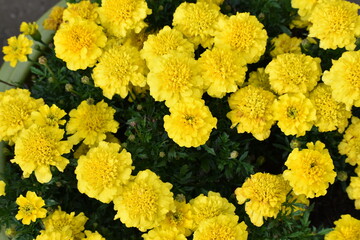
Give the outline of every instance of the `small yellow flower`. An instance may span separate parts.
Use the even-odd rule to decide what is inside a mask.
[[[252,85],[250,85],[240,89],[236,92],[231,95],[228,100],[231,111],[226,115],[232,122],[231,128],[236,127],[238,133],[242,133],[246,132],[250,133],[257,139],[261,141],[269,137],[270,133],[270,129],[275,122],[273,115],[273,111],[272,106],[275,100],[275,95],[269,91],[263,89]]]
[[[97,232],[98,231],[93,232],[86,230],[84,232],[86,236],[87,237],[80,239],[83,240],[106,240],[105,238],[101,236],[102,235]]]
[[[344,215],[341,215],[340,219],[334,222],[335,226],[334,230],[329,233],[325,235],[325,240],[356,240],[360,239],[360,230],[359,232],[360,226],[360,220],[357,219],[348,214]]]
[[[317,84],[320,79],[322,73],[320,65],[320,58],[313,58],[304,54],[287,53],[279,55],[268,64],[265,70],[265,72],[269,74],[269,80],[271,87],[277,94],[294,93],[301,93],[305,94],[312,90]]]
[[[356,209],[360,210],[360,176],[359,174],[355,177],[351,177],[350,179],[350,183],[348,187],[346,189],[347,194],[348,194],[349,199],[354,200],[355,200],[355,209]],[[360,172],[360,167],[358,167],[359,170]]]
[[[263,218],[271,217],[276,218],[282,207],[282,205],[286,200],[286,195],[290,192],[291,188],[288,184],[284,179],[282,175],[274,175],[267,173],[256,173],[246,180],[243,185],[235,190],[236,197],[239,204],[245,204],[245,211],[249,216],[251,221],[254,225],[259,227],[263,225],[264,221]],[[246,202],[247,198],[251,201]]]
[[[350,111],[353,105],[360,108],[360,80],[359,82],[360,66],[360,51],[349,51],[343,53],[341,57],[337,60],[333,60],[333,64],[329,71],[324,71],[322,79],[325,84],[331,86],[333,98],[338,102],[344,103],[346,105],[346,109]]]
[[[272,39],[271,42],[273,44],[274,48],[269,54],[273,57],[286,53],[290,53],[301,54],[301,49],[300,45],[302,41],[302,39],[295,37],[291,37],[287,34],[283,33]]]
[[[262,24],[258,20],[255,16],[253,16],[248,13],[238,13],[225,19],[220,19],[218,27],[218,31],[216,32],[214,41],[216,47],[224,47],[229,48],[234,51],[239,55],[244,57],[247,63],[254,63],[258,61],[265,51],[266,46],[267,42],[267,33]]]
[[[38,24],[35,22],[30,23],[24,22],[22,22],[20,26],[20,32],[24,34],[25,35],[31,35],[35,34],[38,30]]]
[[[263,88],[264,90],[271,91],[271,87],[269,81],[269,73],[268,75],[265,71],[265,68],[259,68],[255,71],[253,71],[249,73],[248,84],[257,87]]]
[[[70,118],[66,126],[67,134],[74,134],[68,138],[73,144],[77,144],[83,139],[85,144],[90,145],[95,145],[106,138],[106,133],[111,132],[115,133],[117,131],[119,124],[114,119],[115,109],[108,106],[108,104],[103,101],[96,103],[98,104],[93,105],[84,100],[76,109],[71,110],[69,114]]]
[[[35,192],[27,191],[25,198],[22,194],[16,199],[16,203],[19,207],[19,211],[15,217],[18,220],[22,220],[22,224],[28,225],[32,222],[34,222],[39,218],[45,218],[47,213],[47,210],[42,207],[45,206],[45,202],[42,198],[37,196]]]
[[[145,26],[147,26],[144,20],[147,16],[152,13],[152,10],[148,8],[147,4],[145,0],[103,0],[100,8],[99,9],[99,14],[102,26],[107,30],[109,34],[118,37],[125,37],[132,29],[135,33],[139,33]]]
[[[170,115],[164,116],[164,127],[170,138],[181,147],[197,147],[206,143],[210,136],[210,134],[213,128],[216,128],[217,119],[213,117],[209,109],[205,104],[203,100],[197,99],[192,99],[190,98],[185,101],[180,102],[170,108]]]
[[[54,104],[50,107],[46,105],[41,106],[38,110],[31,113],[31,118],[33,122],[39,126],[52,126],[57,127],[60,125],[64,125],[66,122],[66,120],[61,120],[66,114],[67,113],[63,110],[59,108]]]
[[[67,3],[67,8],[64,10],[63,15],[63,21],[69,21],[75,18],[80,18],[97,22],[98,20],[98,4],[96,3],[92,3],[91,1],[87,0],[83,0],[77,3]]]
[[[241,240],[246,240],[248,236],[247,227],[244,222],[238,223],[239,216],[234,215],[221,215],[208,219],[202,222],[194,233],[193,240],[210,240],[208,239],[220,240],[224,239],[228,240],[232,239]]]
[[[39,235],[33,240],[74,240],[74,238],[71,233],[71,231],[68,231],[64,229],[65,230],[61,232],[57,232],[45,230],[41,230]]]
[[[121,222],[125,224],[128,227],[136,227],[143,232],[149,229],[159,226],[161,222],[165,219],[168,212],[174,210],[175,206],[174,204],[173,193],[169,192],[172,187],[170,183],[163,183],[156,174],[149,170],[139,171],[132,181],[125,185],[118,197],[114,199],[114,207],[117,212],[115,219],[120,218]]]
[[[100,200],[101,202],[108,203],[113,200],[114,197],[122,186],[127,183],[130,178],[130,175],[133,168],[131,165],[132,163],[131,154],[124,149],[119,153],[120,145],[115,143],[100,142],[98,146],[90,149],[86,156],[79,156],[78,165],[75,170],[76,177],[78,181],[78,188],[81,193],[84,193],[90,197]]]
[[[8,44],[8,46],[4,46],[2,50],[5,56],[3,58],[5,62],[10,62],[10,67],[14,67],[16,66],[18,61],[21,62],[25,62],[28,60],[27,55],[28,55],[32,53],[32,49],[33,41],[27,38],[24,34],[20,34],[17,38],[16,36],[11,37],[7,40]]]
[[[315,144],[311,142],[307,144],[308,149],[299,150],[297,147],[291,152],[284,164],[289,168],[283,172],[284,178],[289,181],[290,186],[292,187],[295,194],[299,195],[304,193],[308,199],[325,195],[330,184],[334,183],[336,175],[334,168],[333,162],[328,151],[323,143],[318,140]]]
[[[348,127],[343,135],[343,139],[338,146],[339,153],[343,155],[346,155],[347,157],[345,161],[351,165],[355,166],[356,164],[360,165],[360,119],[355,117],[352,117],[351,122],[352,122],[350,126]]]
[[[63,13],[65,8],[58,6],[56,6],[52,8],[51,12],[48,17],[48,18],[44,20],[43,25],[44,29],[49,30],[54,30],[54,31],[58,29],[63,20]]]
[[[0,180],[0,196],[5,196],[6,195],[5,186],[6,188],[6,183],[4,181]]]
[[[55,35],[54,40],[55,50],[56,56],[66,62],[67,68],[74,71],[80,69],[85,69],[89,67],[93,67],[98,59],[102,53],[102,49],[106,44],[107,38],[104,33],[102,27],[98,26],[95,22],[89,20],[85,20],[80,18],[76,18],[71,21],[62,23]]]
[[[356,46],[355,44],[356,38],[360,36],[360,17],[358,13],[359,5],[348,1],[330,0],[317,3],[308,20],[312,23],[309,28],[309,36],[320,39],[320,47],[324,49],[333,49],[345,47],[348,50],[354,50]]]
[[[235,215],[235,206],[228,202],[226,198],[221,197],[220,193],[209,191],[207,196],[201,194],[189,202],[191,206],[193,222],[193,230],[195,230],[199,227],[202,222],[206,220],[211,219],[220,215]]]
[[[204,47],[210,47],[213,43],[213,37],[216,30],[215,25],[219,19],[223,17],[220,11],[220,7],[217,5],[212,3],[208,3],[203,1],[204,2],[190,3],[184,2],[178,6],[174,13],[173,24],[174,28],[178,30],[184,34],[196,47],[200,44]]]
[[[273,105],[273,109],[274,119],[278,121],[278,125],[282,132],[287,135],[292,135],[303,136],[308,131],[312,128],[313,124],[316,119],[316,112],[315,108],[309,99],[304,95],[300,93],[296,93],[292,94],[285,94],[281,96],[275,101]]]

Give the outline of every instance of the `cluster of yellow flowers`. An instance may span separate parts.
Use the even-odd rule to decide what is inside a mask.
[[[299,9],[300,20],[309,31],[309,36],[319,39],[321,49],[347,48],[338,60],[334,60],[330,69],[322,72],[320,59],[301,53],[301,39],[282,34],[270,40],[274,47],[270,53],[272,57],[267,66],[249,73],[246,80],[247,65],[258,62],[265,52],[268,39],[267,32],[257,18],[247,13],[237,13],[229,17],[220,12],[221,1],[199,0],[195,3],[184,2],[177,7],[173,16],[173,27],[165,26],[157,32],[145,32],[147,25],[144,20],[152,11],[144,0],[103,0],[101,5],[84,0],[64,9],[56,8],[44,24],[46,28],[56,30],[54,41],[56,57],[64,61],[68,69],[75,71],[91,68],[95,86],[101,88],[105,97],[111,100],[115,94],[125,99],[136,86],[147,90],[156,101],[165,102],[170,114],[164,116],[164,128],[170,138],[181,147],[197,147],[206,143],[218,122],[202,98],[205,93],[214,99],[228,96],[229,111],[226,116],[238,133],[250,133],[261,142],[270,136],[272,126],[276,124],[285,135],[303,136],[315,126],[322,132],[337,131],[345,134],[338,148],[340,154],[346,155],[346,162],[357,167],[357,177],[351,177],[351,182],[346,190],[350,199],[355,200],[355,208],[360,210],[360,120],[352,116],[351,107],[360,107],[360,51],[354,51],[356,38],[360,36],[359,6],[343,0],[292,0],[292,7]],[[235,207],[219,194],[210,191],[207,196],[202,194],[187,203],[180,195],[174,198],[171,184],[163,181],[151,170],[143,170],[133,176],[132,157],[112,134],[118,132],[119,124],[114,118],[115,110],[103,101],[95,103],[88,99],[69,112],[69,121],[61,120],[67,113],[55,105],[47,106],[42,99],[33,99],[27,90],[13,89],[0,94],[0,139],[15,145],[15,155],[11,162],[19,165],[26,179],[33,173],[41,184],[52,180],[51,165],[63,172],[69,162],[63,155],[69,153],[74,145],[81,143],[83,147],[74,154],[78,159],[75,171],[79,191],[104,203],[112,202],[117,213],[115,217],[129,227],[135,227],[142,231],[144,239],[185,239],[193,233],[193,240],[212,239],[247,239],[247,227],[235,214]],[[239,204],[245,204],[246,212],[255,226],[262,226],[266,218],[275,218],[283,208],[289,194],[299,203],[310,204],[307,199],[325,195],[330,184],[334,183],[336,175],[331,157],[323,142],[307,143],[307,149],[294,148],[286,160],[284,174],[254,173],[235,192]],[[33,192],[28,193],[18,198],[19,212],[16,218],[26,224],[42,217],[45,228],[35,240],[64,239],[79,239],[102,240],[102,235],[83,230],[87,218],[82,214],[76,215],[57,210],[47,216],[43,200]],[[36,34],[36,25],[23,24],[21,36],[9,39],[9,46],[4,47],[5,59],[15,66],[18,61],[26,61],[33,42],[24,35]],[[327,235],[324,239],[358,239],[359,220],[345,214],[336,224],[335,230]],[[206,50],[196,59],[195,52],[201,46]],[[0,181],[0,196],[5,194],[5,184]]]

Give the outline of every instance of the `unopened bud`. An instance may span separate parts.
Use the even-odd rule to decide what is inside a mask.
[[[290,142],[290,147],[293,149],[302,147],[301,146],[300,140],[299,142],[297,139],[294,139]]]
[[[175,198],[176,201],[181,202],[185,202],[186,200],[186,198],[184,194],[177,194]]]
[[[134,141],[136,137],[134,137],[136,136],[132,134],[127,138],[131,141]]]
[[[88,105],[94,105],[95,102],[93,98],[88,98],[86,101]]]
[[[55,81],[56,80],[52,77],[49,77],[48,80],[49,83],[54,83]]]
[[[347,180],[348,179],[348,175],[347,172],[343,171],[339,171],[337,174],[337,178],[338,180],[343,182]]]
[[[68,83],[65,85],[65,91],[70,92],[74,91],[73,90],[73,88],[72,84]]]
[[[230,159],[234,159],[238,157],[239,155],[238,151],[235,151],[235,150],[231,152],[230,155]]]
[[[256,163],[261,166],[262,165],[264,164],[266,160],[264,156],[260,156],[256,159]]]
[[[10,228],[5,229],[5,234],[8,238],[13,239],[11,238],[15,237],[16,233],[16,229],[14,227],[10,227]]]
[[[265,14],[264,13],[260,13],[258,16],[258,18],[260,21],[264,19],[265,19]]]
[[[164,152],[160,152],[159,155],[160,159],[161,158],[165,157],[165,153]]]
[[[40,56],[38,59],[39,64],[43,65],[47,64],[47,58],[44,56]]]
[[[89,84],[90,82],[90,78],[86,76],[84,76],[81,78],[81,82],[84,84]]]
[[[138,104],[137,107],[138,112],[139,111],[143,109],[142,105]]]

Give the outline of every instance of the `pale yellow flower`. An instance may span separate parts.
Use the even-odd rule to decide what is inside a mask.
[[[32,222],[34,222],[39,218],[45,218],[48,211],[44,208],[45,204],[44,200],[40,197],[38,197],[36,193],[31,191],[27,191],[26,196],[21,195],[16,199],[16,203],[19,207],[18,214],[14,217],[18,220],[22,220],[22,224],[28,225]]]
[[[14,67],[16,66],[18,62],[26,62],[28,59],[28,55],[32,53],[32,49],[33,41],[27,38],[24,34],[20,34],[17,38],[16,36],[11,37],[7,40],[8,44],[8,46],[4,46],[2,49],[4,56],[3,58],[5,62],[10,62],[10,67]]]
[[[334,222],[335,226],[335,228],[330,233],[326,234],[324,239],[327,240],[359,240],[360,238],[360,230],[359,232],[360,226],[360,220],[357,219],[348,214],[344,215],[341,215],[340,219]]]

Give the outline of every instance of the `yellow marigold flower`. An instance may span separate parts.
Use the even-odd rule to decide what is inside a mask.
[[[6,194],[5,190],[6,184],[4,181],[0,180],[0,196],[5,196]]]
[[[310,100],[304,95],[300,93],[295,93],[293,94],[285,94],[281,96],[275,101],[273,105],[273,109],[274,119],[278,121],[278,125],[281,130],[284,134],[289,135],[303,136],[308,131],[312,128],[313,124],[316,119],[316,110]]]
[[[194,45],[186,39],[184,38],[183,34],[179,31],[175,29],[172,29],[168,26],[163,27],[158,33],[149,35],[147,40],[144,43],[143,47],[141,51],[141,55],[146,61],[149,67],[152,68],[151,65],[157,58],[165,55],[170,54],[175,51],[181,53],[187,54],[191,57],[194,57]]]
[[[103,237],[102,236],[102,235],[97,232],[98,231],[93,232],[86,230],[84,232],[86,236],[87,237],[80,239],[83,240],[107,240]]]
[[[99,4],[95,3],[90,2],[92,1],[86,0],[79,1],[81,2],[70,4],[72,3],[67,3],[67,8],[64,10],[63,15],[63,21],[69,21],[75,18],[80,18],[92,21],[97,22],[99,16],[98,15],[98,5]]]
[[[228,49],[224,49],[215,47],[210,50],[206,50],[201,56],[198,61],[199,65],[202,75],[204,83],[207,89],[207,93],[212,97],[220,98],[224,97],[227,93],[234,92],[242,85],[245,79],[245,75],[247,70],[246,63],[242,56],[237,55],[236,53]]]
[[[178,6],[174,13],[172,25],[178,30],[184,34],[196,47],[200,44],[204,47],[210,47],[213,43],[213,37],[216,30],[215,25],[219,19],[223,17],[220,11],[220,7],[216,4],[204,2],[190,3],[184,2]]]
[[[43,25],[44,29],[49,30],[54,30],[54,31],[58,29],[63,20],[63,13],[65,8],[58,6],[56,6],[52,8],[52,10],[47,19],[44,20]]]
[[[302,41],[302,39],[295,37],[291,37],[287,34],[283,33],[272,39],[271,42],[273,44],[274,48],[269,54],[273,57],[286,53],[289,53],[302,54],[300,45]]]
[[[78,188],[81,193],[84,193],[90,197],[100,200],[101,202],[108,203],[113,200],[114,197],[120,188],[129,181],[132,169],[131,163],[132,164],[131,154],[124,149],[119,153],[120,149],[120,145],[115,143],[108,143],[103,141],[96,147],[90,149],[86,156],[79,156],[78,165],[75,170],[76,177],[78,181]]]
[[[223,4],[224,0],[197,0],[197,2],[201,2],[212,3],[219,5]]]
[[[33,111],[31,114],[31,118],[34,123],[39,126],[52,126],[57,127],[60,125],[64,125],[66,122],[66,120],[61,120],[66,114],[66,112],[58,107],[54,104],[50,107],[48,105],[44,105],[40,107],[37,111]]]
[[[359,66],[360,58],[360,51],[350,51],[348,52],[344,52],[341,57],[337,60],[333,60],[333,64],[329,71],[324,71],[322,79],[324,83],[331,86],[333,96],[336,101],[341,102],[345,104],[347,110],[351,110],[352,106],[360,107],[360,83],[359,79],[360,65]]]
[[[269,91],[271,90],[271,87],[269,81],[269,75],[265,72],[265,68],[259,68],[255,71],[253,71],[249,73],[248,84],[253,86],[262,88]]]
[[[193,224],[194,222],[193,229],[196,230],[201,223],[206,220],[211,219],[220,215],[235,215],[235,206],[228,202],[226,198],[221,197],[220,193],[209,191],[207,196],[201,194],[194,199],[190,200],[190,204],[192,209]]]
[[[62,155],[70,152],[72,145],[67,141],[61,141],[64,134],[64,130],[55,127],[47,126],[41,127],[34,124],[29,128],[22,131],[15,145],[15,157],[11,162],[19,165],[23,172],[23,177],[28,178],[32,172],[35,172],[36,179],[41,183],[48,183],[52,178],[52,174],[50,168],[51,166],[55,166],[62,173],[69,162],[69,160],[61,156]]]
[[[360,230],[359,232],[360,226],[360,220],[357,219],[348,214],[344,215],[341,215],[340,219],[334,222],[335,226],[334,230],[329,233],[325,235],[325,240],[356,240],[360,239]]]
[[[38,24],[35,22],[30,23],[24,22],[22,22],[20,26],[20,32],[24,34],[25,35],[31,35],[35,34],[38,30]]]
[[[246,132],[250,133],[257,139],[262,141],[269,137],[270,133],[270,129],[275,122],[273,115],[273,111],[272,106],[276,98],[274,94],[269,91],[263,89],[252,85],[251,85],[241,88],[230,96],[228,100],[229,105],[231,110],[226,116],[231,120],[232,124],[231,126],[232,128],[236,127],[238,133],[242,133]]]
[[[61,24],[60,28],[56,33],[54,37],[54,41],[56,57],[61,59],[66,62],[67,68],[74,71],[80,69],[85,69],[89,67],[93,67],[98,59],[102,53],[102,49],[106,44],[107,38],[104,33],[102,27],[98,26],[94,21],[84,20],[80,18],[76,18],[71,21]]]
[[[142,238],[145,240],[185,240],[187,239],[184,234],[179,232],[176,228],[166,228],[158,227],[153,229],[147,233],[142,235]]]
[[[236,189],[235,192],[237,200],[239,204],[245,204],[245,211],[249,216],[251,221],[254,225],[259,227],[263,225],[264,221],[263,218],[271,217],[275,218],[282,208],[282,204],[286,201],[286,197],[289,192],[292,189],[284,179],[282,175],[274,175],[267,173],[257,173],[252,175],[243,183],[242,187]],[[247,198],[251,201],[246,202]]]
[[[228,240],[232,239],[241,240],[246,240],[248,236],[247,227],[244,222],[238,223],[239,216],[233,215],[220,215],[209,219],[205,220],[200,224],[198,228],[194,233],[193,240],[207,240],[211,239],[216,240],[220,240],[224,239]]]
[[[119,124],[114,119],[115,110],[102,100],[96,104],[90,104],[84,100],[77,108],[70,111],[69,115],[70,119],[66,126],[67,134],[74,134],[68,138],[74,145],[78,143],[82,140],[84,140],[84,143],[88,145],[95,145],[106,138],[106,133],[111,132],[115,133],[117,131]]]
[[[289,25],[290,29],[298,28],[299,29],[303,29],[308,28],[308,27],[310,24],[310,22],[309,22],[303,18],[299,16],[295,16],[292,21]],[[304,2],[303,0],[302,2]]]
[[[297,8],[298,9],[298,13],[303,21],[307,21],[311,15],[315,7],[318,3],[324,2],[324,0],[291,0],[291,4],[293,8]]]
[[[10,37],[7,41],[9,46],[5,46],[1,49],[4,54],[3,60],[6,62],[10,62],[10,67],[14,67],[16,66],[18,61],[21,62],[25,62],[28,60],[27,55],[31,54],[32,53],[32,49],[33,41],[27,38],[24,34],[20,34],[17,38],[16,36]]]
[[[66,235],[68,235],[72,236],[71,240],[74,238],[74,240],[82,239],[86,236],[83,232],[85,228],[84,226],[88,219],[82,212],[75,216],[75,212],[72,212],[69,214],[63,211],[60,208],[56,210],[53,213],[43,220],[46,232],[67,233]],[[49,240],[53,240],[51,237]]]
[[[348,195],[349,199],[354,200],[355,200],[355,209],[356,209],[360,210],[360,176],[358,173],[358,176],[350,178],[350,183],[348,187],[347,186],[346,191]],[[356,168],[359,169],[360,169],[360,167]]]
[[[170,115],[164,116],[164,127],[170,138],[181,147],[197,147],[206,143],[210,136],[210,134],[213,128],[216,128],[217,119],[213,117],[209,109],[205,104],[203,100],[199,99],[192,99],[190,98],[170,107]]]
[[[146,72],[146,68],[145,61],[141,59],[139,51],[134,47],[128,44],[124,45],[114,44],[105,51],[100,58],[98,63],[93,70],[92,76],[94,80],[95,86],[101,87],[104,96],[110,99],[116,94],[119,94],[124,99],[128,94],[130,86],[137,86],[144,87],[146,84],[146,80],[145,76]]]
[[[227,47],[234,51],[239,55],[244,57],[247,63],[254,63],[258,61],[265,51],[266,46],[267,42],[267,33],[262,24],[258,21],[256,17],[251,15],[248,13],[238,13],[235,15],[233,15],[226,19],[220,21],[218,27],[219,31],[216,33],[214,41],[216,46],[221,47]]]
[[[45,204],[44,200],[40,197],[37,196],[35,192],[29,191],[27,191],[26,196],[21,195],[16,199],[16,203],[19,207],[18,214],[14,217],[18,220],[22,220],[22,224],[28,225],[32,222],[34,222],[39,218],[45,218],[48,211],[44,208]]]
[[[132,181],[125,185],[118,197],[114,199],[114,207],[117,212],[115,219],[120,218],[121,222],[125,224],[128,227],[136,227],[143,232],[149,229],[159,226],[161,222],[165,219],[168,212],[174,210],[175,206],[174,204],[173,193],[169,191],[172,187],[171,183],[163,183],[156,174],[149,170],[139,171]]]
[[[33,240],[74,240],[74,238],[71,234],[71,231],[65,231],[65,230],[61,232],[56,232],[44,230],[41,230],[39,235]]]
[[[125,37],[131,29],[138,33],[147,25],[144,21],[145,18],[152,13],[152,10],[148,8],[147,4],[145,0],[103,0],[102,5],[99,9],[99,14],[102,26],[107,29],[108,33],[117,37]]]
[[[346,130],[344,134],[343,135],[343,139],[338,146],[339,153],[343,155],[346,155],[347,157],[345,161],[346,162],[354,166],[357,164],[360,165],[360,119],[355,117],[352,117],[351,122],[352,122]]]
[[[308,149],[299,150],[297,147],[291,152],[284,164],[289,168],[283,172],[284,178],[289,181],[290,186],[292,187],[295,194],[299,195],[304,193],[308,199],[325,195],[330,184],[334,183],[336,175],[334,168],[333,162],[328,151],[323,143],[318,140],[315,144],[311,142],[307,144]]]
[[[341,133],[344,131],[348,124],[348,120],[351,116],[351,112],[345,109],[345,104],[337,102],[332,96],[331,87],[321,83],[311,92],[309,97],[313,104],[316,110],[316,118],[315,124],[319,129],[320,132],[332,131],[337,129]]]
[[[170,229],[175,228],[179,232],[185,235],[185,236],[189,236],[191,234],[191,230],[193,225],[191,207],[192,206],[184,201],[186,200],[182,201],[175,200],[174,202],[175,206],[175,210],[169,211],[166,215],[166,217],[163,222],[160,223],[161,228],[165,229]]]
[[[157,101],[166,101],[165,103],[168,107],[175,104],[183,99],[191,97],[200,98],[203,93],[203,80],[200,75],[198,65],[195,59],[183,53],[172,53],[174,54],[164,56],[153,63],[147,78],[147,82],[149,86],[151,96]]]
[[[322,73],[320,65],[320,58],[313,58],[304,54],[287,53],[279,55],[268,64],[265,70],[265,72],[269,74],[269,81],[272,89],[279,95],[287,93],[302,93],[304,94],[312,90],[317,84],[320,79]]]
[[[11,89],[0,93],[0,140],[9,141],[11,143],[15,142],[19,135],[22,130],[28,127],[31,123],[30,117],[32,112],[35,111],[45,103],[42,99],[35,99],[30,96],[30,91],[25,89]]]
[[[358,14],[359,5],[351,2],[340,0],[330,0],[326,1],[322,1],[316,5],[309,19],[310,22],[312,23],[309,28],[309,36],[320,39],[320,47],[324,49],[333,49],[345,47],[348,50],[354,50],[356,46],[355,44],[356,38],[360,36],[360,17]]]

